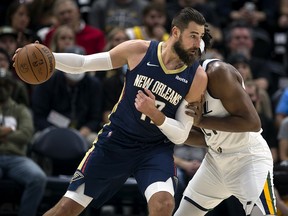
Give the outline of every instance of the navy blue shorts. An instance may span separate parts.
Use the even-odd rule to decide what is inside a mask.
[[[167,142],[158,143],[154,145],[136,142],[134,146],[132,144],[129,140],[126,142],[130,142],[131,148],[127,148],[127,145],[121,145],[113,139],[108,136],[100,136],[98,141],[93,146],[86,154],[74,175],[69,186],[68,190],[75,191],[81,184],[85,183],[85,194],[93,198],[93,205],[100,207],[114,195],[123,185],[128,178],[132,176],[136,179],[139,188],[143,196],[147,187],[151,184],[158,181],[166,181],[170,176],[173,180],[176,173],[174,164],[173,153],[174,144]]]

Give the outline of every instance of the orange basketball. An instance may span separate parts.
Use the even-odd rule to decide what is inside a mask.
[[[46,81],[51,77],[54,72],[55,66],[55,59],[50,49],[45,46],[41,44],[33,43],[34,44],[29,44],[23,47],[18,53],[15,59],[15,69],[18,76],[25,82],[31,84],[40,84]]]

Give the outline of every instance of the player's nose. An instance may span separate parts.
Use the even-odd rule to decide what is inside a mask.
[[[201,42],[201,38],[197,38],[195,45],[195,48],[199,49],[200,47]]]

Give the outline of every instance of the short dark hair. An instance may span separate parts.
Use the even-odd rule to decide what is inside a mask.
[[[206,23],[206,21],[203,15],[198,11],[193,8],[189,7],[187,7],[183,9],[173,18],[172,23],[172,27],[176,26],[177,27],[182,31],[187,28],[188,24],[192,21],[198,24],[199,25],[205,25]]]
[[[203,40],[205,44],[205,51],[209,48],[211,47],[211,43],[212,37],[208,28],[205,17],[198,11],[196,9],[189,7],[185,7],[187,8],[182,9],[174,18],[172,21],[172,27],[175,26],[179,28],[181,32],[188,27],[188,24],[192,21],[198,24],[199,25],[203,25],[205,26],[205,30],[203,38]]]

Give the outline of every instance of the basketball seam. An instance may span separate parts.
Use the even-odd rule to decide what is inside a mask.
[[[28,55],[27,47],[25,47],[26,51],[27,58],[31,69],[34,76],[38,82],[40,82],[38,78],[34,72],[33,67],[30,61],[30,59]],[[41,52],[41,54],[42,54],[42,53]]]
[[[41,54],[44,60],[45,60],[46,68],[48,68],[48,71],[47,71],[45,80],[47,80],[50,70],[49,65],[48,65],[46,60],[46,56],[43,55],[42,50],[37,47],[36,45],[35,48],[37,48]]]

